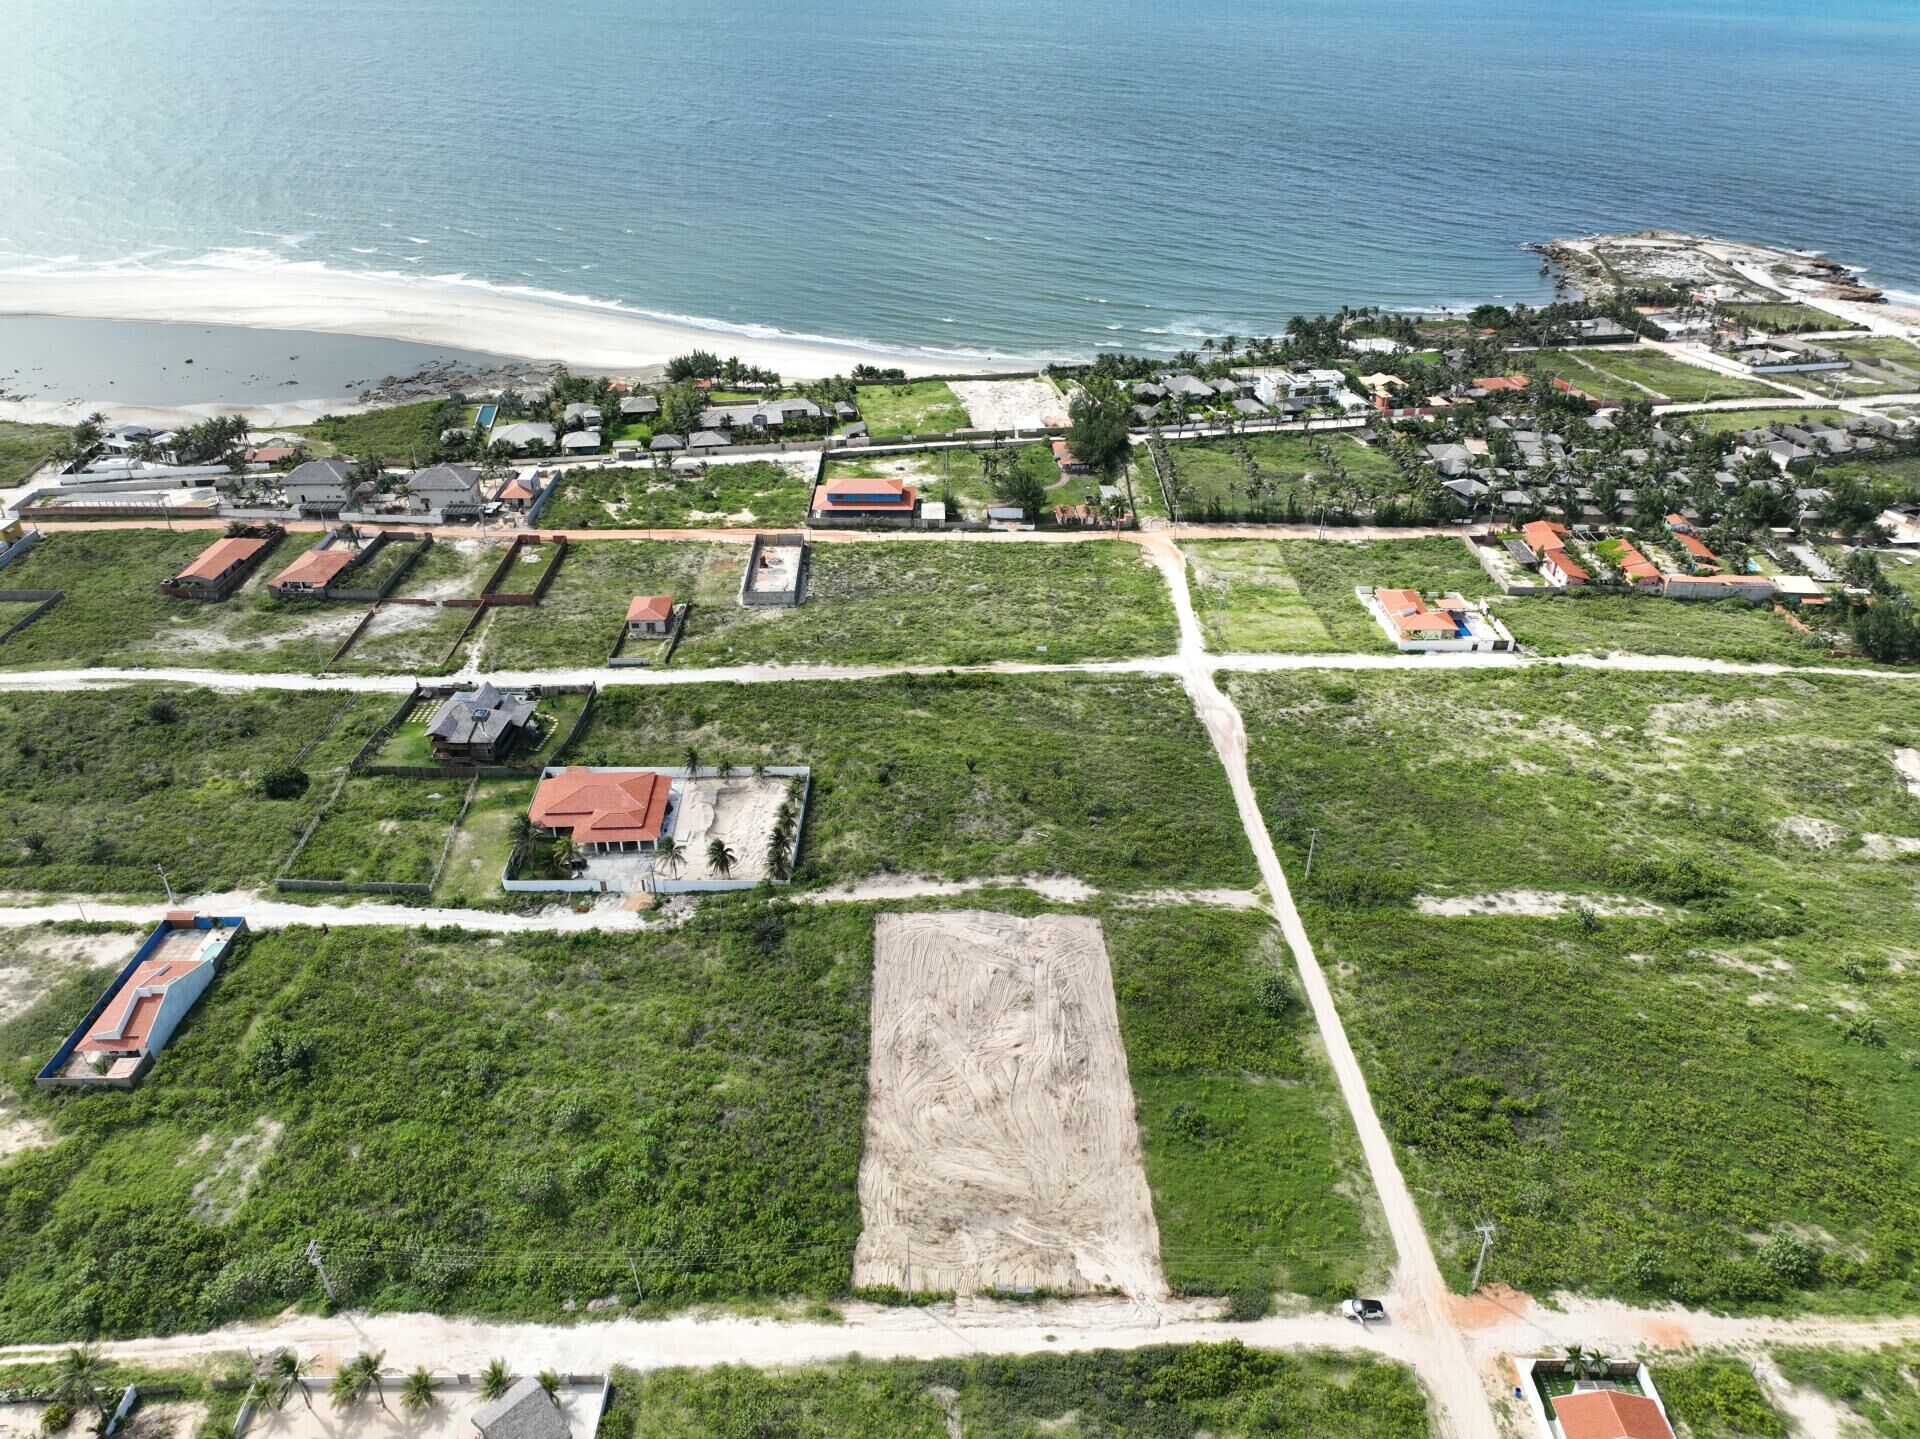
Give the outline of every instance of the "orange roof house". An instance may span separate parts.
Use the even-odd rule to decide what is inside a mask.
[[[1404,638],[1454,638],[1466,632],[1458,602],[1445,599],[1438,601],[1435,608],[1429,609],[1416,591],[1409,589],[1380,589],[1375,592],[1376,600]]]
[[[1647,559],[1630,541],[1620,540],[1617,561],[1618,567],[1626,578],[1635,585],[1657,587],[1663,583],[1662,573],[1654,563]]]
[[[1563,543],[1568,531],[1564,525],[1541,520],[1523,526],[1522,537],[1538,556],[1543,576],[1551,583],[1564,587],[1587,584],[1592,576],[1571,558]]]
[[[1673,1433],[1654,1399],[1610,1389],[1597,1389],[1554,1398],[1553,1412],[1566,1439],[1673,1439]]]
[[[1705,544],[1689,531],[1676,531],[1675,539],[1691,558],[1701,566],[1718,568],[1720,563],[1718,557]]]
[[[268,547],[269,541],[263,538],[228,537],[218,540],[204,550],[188,565],[162,584],[162,589],[175,596],[213,599],[222,598],[244,581],[259,558]]]
[[[613,771],[570,765],[540,780],[529,813],[533,822],[551,831],[567,833],[580,848],[621,850],[652,847],[660,838],[672,787],[668,777],[649,770]]]
[[[820,519],[843,515],[858,517],[898,517],[910,521],[918,501],[915,488],[896,478],[877,477],[873,478],[841,478],[816,486],[810,503],[813,518]]]
[[[355,561],[357,552],[343,545],[306,551],[270,582],[269,589],[277,593],[283,589],[306,590],[319,590],[327,587]]]
[[[1477,377],[1472,381],[1473,387],[1492,392],[1517,392],[1527,390],[1529,382],[1525,375],[1505,375],[1507,376]]]
[[[627,615],[629,623],[640,620],[662,621],[670,616],[673,602],[670,596],[662,595],[637,596],[631,601]]]

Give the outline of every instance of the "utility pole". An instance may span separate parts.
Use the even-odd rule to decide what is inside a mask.
[[[1491,1248],[1496,1228],[1492,1223],[1483,1223],[1475,1226],[1481,1238],[1481,1247],[1476,1262],[1469,1288],[1470,1293],[1477,1291],[1484,1262]]]
[[[160,864],[156,863],[155,867],[163,882],[170,907],[176,905],[176,898],[164,869]]]
[[[330,1301],[337,1301],[339,1297],[334,1284],[326,1268],[317,1240],[309,1240],[305,1256],[309,1264],[318,1274],[324,1290]]]
[[[909,1237],[906,1241],[906,1293],[908,1305],[911,1306],[913,1297],[913,1280],[911,1258],[911,1242]]]
[[[1310,878],[1312,865],[1317,842],[1317,837],[1320,832],[1318,828],[1310,829],[1310,844],[1303,879],[1303,883]]]

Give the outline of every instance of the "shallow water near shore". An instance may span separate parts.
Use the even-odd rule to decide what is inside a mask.
[[[105,400],[136,406],[182,406],[213,403],[268,404],[299,400],[351,399],[385,380],[448,364],[482,370],[519,363],[501,356],[400,341],[348,335],[204,325],[28,316],[0,316],[0,399],[39,404]]]
[[[1903,0],[1634,0],[1598,5],[1517,0],[1362,0],[1310,9],[1269,0],[960,0],[920,6],[849,0],[825,8],[746,0],[719,14],[694,0],[585,0],[542,10],[503,0],[338,0],[322,7],[250,0],[155,6],[128,0],[7,0],[0,83],[14,103],[0,162],[0,270],[58,274],[206,266],[238,274],[372,271],[422,283],[457,275],[514,293],[607,301],[714,326],[713,347],[770,329],[950,358],[1176,352],[1207,334],[1276,332],[1291,314],[1364,303],[1421,307],[1552,295],[1522,243],[1580,231],[1678,227],[1829,251],[1892,290],[1920,291],[1920,241],[1909,208],[1920,187],[1920,7]]]

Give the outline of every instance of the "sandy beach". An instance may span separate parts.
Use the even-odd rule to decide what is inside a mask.
[[[0,315],[43,315],[101,319],[167,321],[376,336],[613,372],[641,370],[698,347],[774,370],[787,379],[811,379],[848,371],[859,363],[901,368],[912,374],[968,372],[990,367],[934,358],[915,359],[854,347],[778,336],[764,338],[659,320],[609,306],[536,301],[461,282],[403,282],[315,268],[268,274],[213,270],[66,276],[0,275]]]

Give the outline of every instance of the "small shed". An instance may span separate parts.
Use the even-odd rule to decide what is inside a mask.
[[[668,595],[634,596],[626,615],[626,634],[630,637],[664,637],[672,628],[673,600]]]

